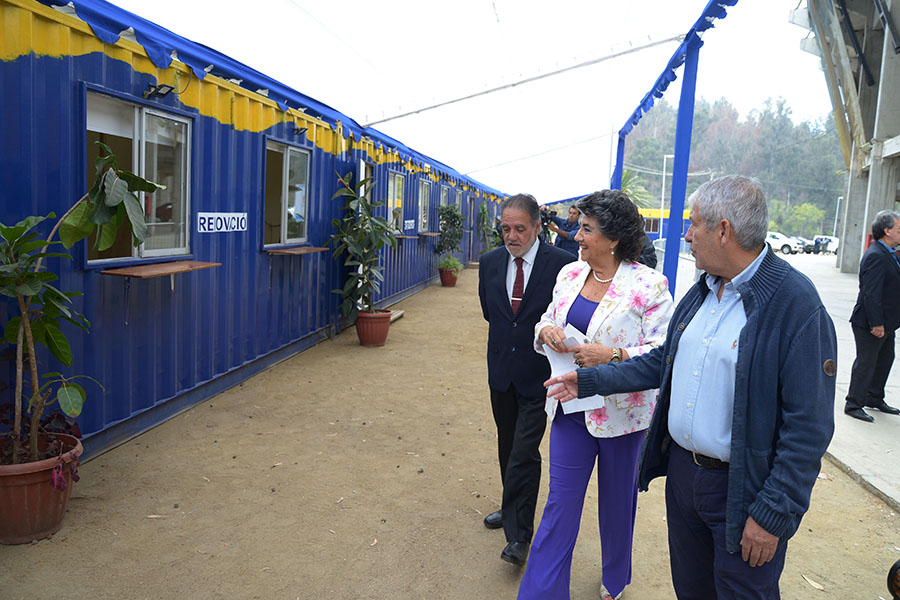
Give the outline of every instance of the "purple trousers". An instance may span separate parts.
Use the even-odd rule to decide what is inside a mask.
[[[572,557],[582,516],[585,493],[596,461],[597,466],[599,526],[602,550],[602,582],[614,597],[631,582],[632,544],[637,496],[637,463],[645,432],[640,431],[613,438],[595,438],[587,431],[583,411],[566,415],[559,409],[552,424],[550,442],[549,495],[519,589],[518,600],[568,600]]]

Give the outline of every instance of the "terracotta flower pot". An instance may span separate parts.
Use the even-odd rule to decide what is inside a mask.
[[[361,345],[367,347],[377,347],[385,345],[389,329],[391,316],[391,310],[378,309],[375,313],[371,313],[359,311],[356,323],[357,334]]]
[[[443,287],[455,287],[458,277],[455,271],[451,269],[439,269],[441,283]]]
[[[13,465],[0,465],[0,544],[21,544],[49,537],[61,528],[72,486],[70,469],[64,466],[62,473],[66,484],[63,490],[56,489],[51,483],[51,475],[59,460],[58,455],[44,460]],[[83,452],[82,443],[71,435],[54,433],[38,435],[39,450],[45,450],[54,438],[62,442],[63,462],[67,465],[75,461]],[[5,444],[9,440],[0,440]]]

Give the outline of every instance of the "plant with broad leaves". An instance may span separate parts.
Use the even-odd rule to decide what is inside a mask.
[[[476,228],[480,239],[482,243],[482,254],[487,251],[502,244],[502,240],[494,223],[488,210],[488,204],[486,200],[482,200],[479,209]]]
[[[95,161],[97,178],[87,194],[77,201],[56,224],[45,239],[36,230],[43,222],[56,217],[53,212],[46,216],[29,216],[11,227],[0,223],[0,294],[15,299],[19,312],[4,325],[3,340],[16,346],[16,376],[14,425],[11,430],[12,450],[0,459],[16,463],[21,460],[24,371],[27,362],[30,379],[30,391],[27,411],[31,414],[28,457],[32,462],[40,459],[37,439],[44,410],[55,403],[69,416],[79,416],[86,397],[84,389],[74,381],[88,376],[64,376],[57,372],[44,374],[45,383],[41,386],[36,348],[43,344],[62,365],[71,366],[73,359],[72,348],[63,330],[64,322],[89,332],[90,322],[72,306],[73,299],[80,296],[81,292],[63,292],[53,285],[59,276],[43,267],[45,258],[72,258],[66,252],[48,252],[48,248],[61,244],[67,248],[95,233],[97,249],[102,250],[111,247],[119,227],[127,220],[136,246],[142,243],[148,233],[136,192],[152,192],[163,187],[118,168],[117,160],[108,146],[98,142],[105,154]],[[58,229],[61,241],[52,240]]]
[[[331,291],[342,295],[341,311],[344,317],[356,318],[359,311],[374,313],[373,298],[379,291],[384,278],[382,274],[383,266],[378,264],[378,252],[385,246],[396,247],[396,238],[390,220],[374,214],[387,200],[372,201],[370,195],[374,181],[369,177],[354,184],[352,171],[342,177],[338,175],[338,180],[342,187],[333,195],[333,199],[343,199],[341,218],[331,220],[336,231],[329,239],[335,259],[346,253],[344,264],[347,268],[347,280],[343,288]],[[397,218],[400,209],[395,209],[393,217]]]
[[[439,226],[440,235],[434,251],[441,255],[448,255],[460,250],[463,233],[464,218],[459,208],[454,203],[438,206]]]

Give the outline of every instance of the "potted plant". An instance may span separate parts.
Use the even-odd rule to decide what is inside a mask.
[[[447,254],[439,261],[438,266],[441,282],[443,287],[455,287],[459,274],[463,270],[464,266],[454,255]]]
[[[388,219],[374,214],[387,200],[372,201],[370,196],[374,179],[364,179],[354,184],[352,171],[342,177],[338,176],[340,187],[332,199],[342,199],[341,216],[331,221],[335,232],[329,239],[336,259],[346,254],[344,264],[347,268],[347,280],[343,288],[334,291],[342,296],[341,311],[344,317],[355,321],[360,344],[369,347],[383,346],[386,341],[392,311],[376,309],[372,298],[379,292],[383,278],[383,266],[378,264],[378,253],[385,246],[396,247],[397,242],[393,228]]]
[[[478,216],[477,229],[482,245],[480,255],[489,250],[502,244],[502,239],[496,225],[491,219],[488,209],[487,201],[482,200]]]
[[[9,433],[0,437],[0,544],[24,543],[50,536],[60,528],[73,481],[77,481],[77,466],[82,447],[78,437],[44,430],[44,412],[55,404],[67,415],[74,417],[80,414],[87,394],[77,381],[92,378],[82,375],[66,376],[58,372],[39,373],[38,347],[43,344],[57,361],[68,367],[73,363],[73,352],[61,325],[67,322],[87,332],[91,323],[72,307],[72,301],[81,292],[64,292],[52,285],[59,277],[44,267],[45,258],[72,258],[67,252],[48,252],[48,247],[61,244],[67,249],[94,233],[97,249],[106,250],[114,241],[119,227],[128,222],[136,245],[144,241],[147,229],[135,191],[154,192],[162,187],[118,168],[116,158],[107,146],[99,144],[103,152],[95,162],[97,177],[90,190],[63,215],[44,239],[37,230],[44,222],[56,218],[54,213],[44,216],[29,216],[11,227],[0,223],[0,294],[10,297],[15,314],[4,326],[4,341],[15,345],[16,380],[13,400],[14,418]],[[30,423],[23,423],[23,401],[26,397]],[[58,231],[61,241],[52,241]]]
[[[438,206],[440,234],[434,251],[443,257],[438,264],[442,285],[446,287],[454,287],[463,266],[461,262],[453,256],[453,252],[459,251],[463,232],[463,215],[454,203]]]

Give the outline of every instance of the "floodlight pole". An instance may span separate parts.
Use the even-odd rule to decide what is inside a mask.
[[[658,239],[663,239],[663,224],[664,204],[666,172],[666,162],[668,158],[674,158],[674,154],[665,154],[663,157],[661,189],[661,196],[660,213],[658,227]],[[670,218],[671,216],[671,210],[670,212]]]

